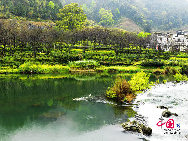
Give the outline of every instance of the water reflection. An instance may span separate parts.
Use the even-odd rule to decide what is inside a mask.
[[[106,77],[100,78],[92,76],[88,77],[79,77],[74,78],[44,79],[30,79],[20,79],[19,77],[15,77],[12,79],[7,79],[1,78],[0,83],[0,139],[5,140],[39,140],[40,138],[46,140],[60,140],[63,136],[67,139],[69,135],[72,136],[76,134],[70,141],[78,137],[84,138],[80,135],[89,132],[93,134],[96,130],[98,134],[101,132],[108,134],[114,130],[117,130],[108,125],[114,125],[127,120],[127,118],[133,116],[135,113],[130,106],[126,107],[121,107],[116,105],[101,103],[103,102],[81,101],[74,101],[73,98],[86,97],[90,95],[99,97],[104,94],[106,90],[115,79],[112,77]],[[122,134],[121,136],[130,136],[128,135]],[[118,130],[123,130],[119,126]]]

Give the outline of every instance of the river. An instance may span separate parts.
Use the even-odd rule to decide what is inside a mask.
[[[100,98],[94,101],[78,100],[80,98],[89,97],[103,97],[108,86],[109,87],[114,79],[110,77],[98,78],[94,76],[84,77],[65,78],[53,79],[34,79],[25,77],[5,78],[1,78],[0,83],[0,140],[5,141],[72,141],[76,140],[85,141],[91,140],[94,141],[113,140],[125,138],[130,138],[130,140],[138,140],[138,137],[129,133],[125,134],[119,123],[127,121],[128,117],[133,116],[135,112],[132,110],[132,106],[123,107],[116,106],[112,104],[108,104]]]
[[[25,78],[16,77],[7,79],[3,78],[0,79],[0,140],[3,141],[78,141],[111,141],[126,140],[130,141],[145,140],[156,140],[160,138],[165,140],[170,139],[185,139],[184,137],[187,131],[187,119],[188,111],[186,107],[188,98],[187,93],[187,84],[178,84],[168,83],[159,85],[144,93],[139,95],[133,105],[129,105],[119,106],[105,100],[104,95],[106,90],[114,80],[114,77],[100,77],[91,76],[87,77],[62,78],[54,79],[33,79],[25,77]],[[181,136],[176,136],[164,135],[162,130],[156,126],[162,110],[155,107],[159,105],[169,106],[172,112],[176,112],[179,116],[174,118],[174,120],[181,124]],[[143,115],[148,122],[148,125],[152,127],[153,131],[153,135],[150,137],[146,137],[141,135],[128,132],[124,132],[120,124],[135,116],[136,113]]]

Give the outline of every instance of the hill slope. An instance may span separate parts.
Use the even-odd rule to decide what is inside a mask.
[[[123,17],[118,24],[113,27],[119,28],[132,32],[140,32],[144,30],[139,26],[136,24],[135,23],[135,22],[130,19]]]
[[[122,20],[122,22],[117,27],[126,25],[126,29],[130,24],[131,26],[130,22],[133,22],[144,30],[148,32],[152,30],[166,30],[179,29],[188,25],[188,0],[86,0],[29,0],[0,0],[0,18],[10,18],[16,16],[25,17],[31,19],[36,19],[41,20],[39,19],[52,20],[57,20],[57,14],[60,8],[69,3],[74,2],[79,3],[83,8],[88,18],[89,19],[99,23],[101,19],[99,12],[101,8],[109,11],[113,14],[113,18],[116,24],[123,16],[130,20],[126,21]]]

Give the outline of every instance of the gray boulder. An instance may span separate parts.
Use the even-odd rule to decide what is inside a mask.
[[[173,113],[168,110],[166,110],[162,112],[162,116],[168,118],[173,115],[175,116],[179,116],[175,113]]]
[[[122,124],[122,126],[126,131],[130,131],[134,132],[141,133],[144,135],[147,135],[148,136],[152,134],[152,129],[151,128],[139,123],[140,122],[134,121],[130,122],[126,122]]]

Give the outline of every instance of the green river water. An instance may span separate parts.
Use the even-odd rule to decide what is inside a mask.
[[[70,78],[40,79],[24,76],[23,78],[17,77],[3,78],[0,79],[0,140],[4,141],[74,141],[95,140],[93,141],[113,140],[125,138],[133,140],[139,140],[135,135],[122,132],[123,130],[119,124],[127,120],[129,117],[133,116],[135,112],[132,110],[131,106],[123,106],[121,107],[110,103],[105,100],[104,95],[106,90],[114,80],[114,77],[102,77],[102,78],[91,76],[80,77],[80,76]],[[87,100],[88,96],[92,100]]]

